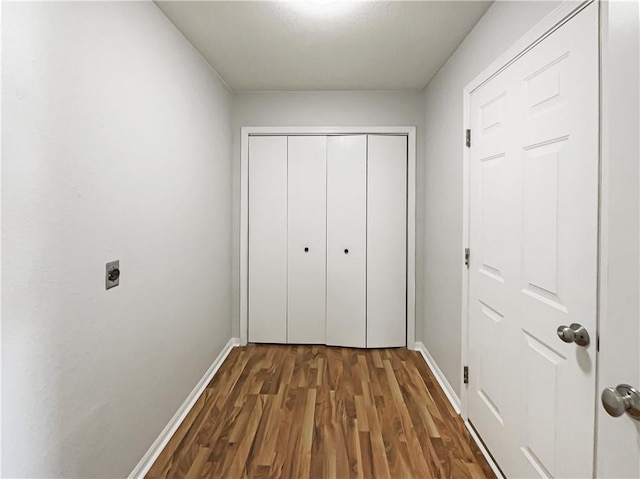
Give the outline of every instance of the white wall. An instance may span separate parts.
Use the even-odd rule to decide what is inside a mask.
[[[461,292],[462,284],[461,263],[463,259],[462,228],[463,87],[559,4],[559,2],[549,1],[528,2],[522,1],[497,1],[488,11],[427,87],[424,93],[425,125],[424,145],[425,169],[424,216],[422,220],[424,225],[423,262],[416,267],[423,270],[424,279],[422,294],[425,312],[416,319],[422,322],[422,340],[456,392],[460,394],[461,368]]]
[[[423,92],[283,92],[281,93],[234,93],[232,118],[233,138],[233,321],[233,336],[239,336],[239,239],[240,217],[240,134],[242,126],[417,126],[417,146],[416,157],[418,178],[424,178],[423,143]],[[417,217],[416,228],[417,244],[423,244],[422,227],[421,220],[424,216],[422,194],[424,188],[418,183],[417,190]],[[422,311],[421,298],[416,297],[416,314],[419,318]],[[419,292],[422,279],[421,271],[416,271],[416,287]],[[421,249],[415,253],[419,265],[422,261]],[[416,337],[420,337],[420,327],[416,325]]]
[[[3,131],[2,217],[3,221],[2,390],[3,477],[126,477],[231,337],[230,309],[231,247],[231,94],[190,45],[151,2],[96,2],[40,3],[4,2],[2,19]],[[122,271],[120,287],[104,291],[105,262],[119,258]]]

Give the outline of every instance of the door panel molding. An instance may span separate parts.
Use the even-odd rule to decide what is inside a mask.
[[[368,126],[344,127],[337,126],[313,127],[296,127],[246,126],[241,128],[240,210],[240,318],[240,345],[247,345],[248,307],[248,279],[249,229],[248,206],[249,176],[249,138],[256,136],[265,136],[362,135],[370,134],[381,135],[399,135],[407,137],[407,243],[407,346],[410,350],[415,348],[415,311],[416,293],[415,289],[416,245],[416,126],[375,127]]]

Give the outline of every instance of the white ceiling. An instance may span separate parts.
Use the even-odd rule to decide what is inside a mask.
[[[277,1],[174,1],[156,1],[160,8],[234,91],[389,90],[418,90],[423,88],[446,61],[490,5],[492,1],[362,1],[358,2],[323,0]]]

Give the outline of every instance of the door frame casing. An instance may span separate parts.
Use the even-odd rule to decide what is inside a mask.
[[[248,245],[249,223],[248,200],[249,176],[248,172],[249,160],[249,136],[265,136],[364,135],[369,134],[407,136],[407,298],[406,323],[407,331],[406,344],[408,349],[415,349],[415,322],[416,300],[415,278],[416,262],[416,126],[400,126],[338,127],[258,126],[248,127],[241,127],[240,201],[240,306],[239,310],[240,330],[240,345],[246,345],[248,341],[248,263],[249,251]]]
[[[602,0],[600,4],[601,68],[601,133],[600,238],[599,321],[598,384],[596,395],[597,403],[602,389],[626,382],[637,387],[639,371],[637,341],[640,325],[632,318],[637,317],[640,281],[638,277],[639,256],[638,237],[639,214],[638,192],[640,105],[639,77],[640,61],[640,6],[634,3]],[[619,418],[612,418],[598,404],[596,429],[597,433],[595,477],[611,478],[622,477],[638,477],[638,423],[625,415]]]

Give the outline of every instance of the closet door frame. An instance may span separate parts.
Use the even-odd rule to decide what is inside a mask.
[[[241,127],[240,211],[240,294],[239,317],[240,345],[247,345],[248,317],[248,262],[249,214],[248,207],[249,175],[248,171],[249,161],[249,136],[308,136],[319,135],[323,136],[344,135],[394,135],[407,137],[407,288],[407,348],[415,351],[415,310],[416,224],[416,126],[395,126],[393,127]]]

